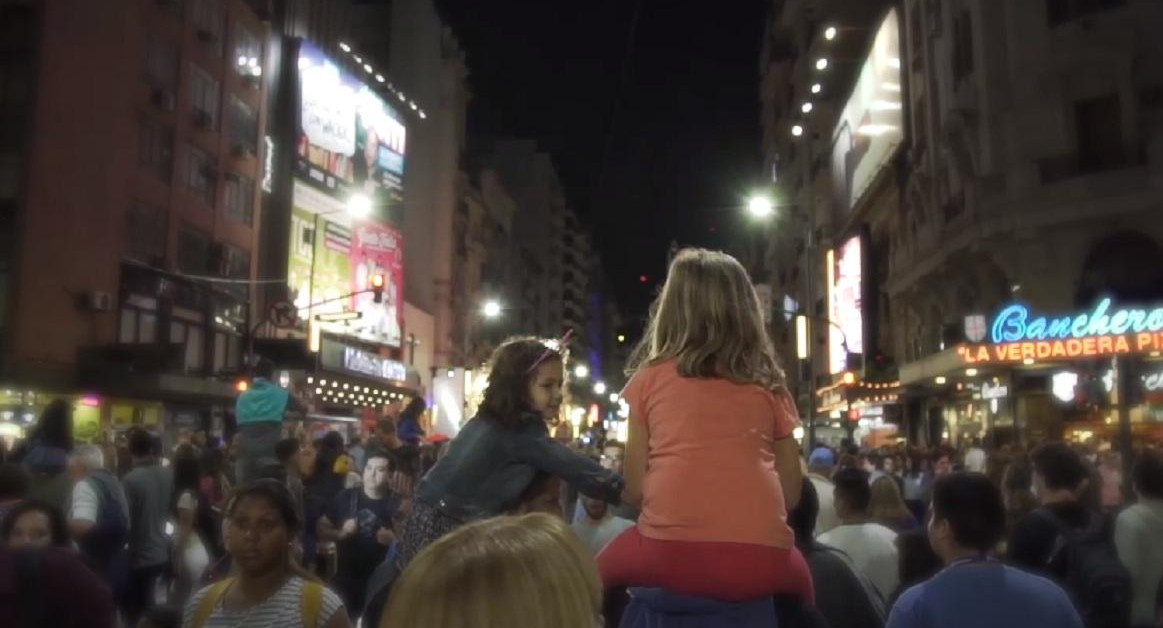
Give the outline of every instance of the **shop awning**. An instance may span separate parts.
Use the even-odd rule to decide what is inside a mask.
[[[952,348],[903,365],[899,369],[901,386],[907,386],[930,380],[939,376],[946,376],[956,371],[964,370],[965,364],[956,348]]]

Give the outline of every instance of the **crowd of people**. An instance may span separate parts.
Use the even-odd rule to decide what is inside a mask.
[[[195,628],[468,628],[723,627],[920,628],[1142,628],[1163,626],[1163,456],[1147,447],[1135,453],[1133,494],[1124,494],[1119,457],[1052,441],[1037,445],[862,448],[851,442],[804,451],[792,435],[800,420],[765,331],[759,302],[743,268],[729,256],[699,249],[679,252],[628,371],[629,430],[626,442],[558,440],[550,429],[561,413],[567,344],[515,337],[495,350],[479,412],[448,442],[427,439],[419,421],[424,401],[414,400],[397,417],[384,417],[371,433],[347,443],[337,431],[310,439],[292,398],[270,381],[271,365],[259,362],[254,385],[237,401],[237,433],[221,444],[203,432],[182,431],[170,446],[137,427],[109,446],[74,443],[69,403],[55,401],[0,467],[0,626]]]

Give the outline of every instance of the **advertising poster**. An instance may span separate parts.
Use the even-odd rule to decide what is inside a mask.
[[[355,226],[352,247],[352,270],[350,288],[353,293],[371,286],[371,277],[377,274],[383,275],[385,280],[382,303],[375,303],[373,293],[357,294],[352,307],[364,315],[356,322],[361,333],[393,346],[402,346],[403,306],[403,263],[402,236],[398,231],[384,225],[367,222]]]
[[[406,128],[401,115],[370,87],[341,69],[311,44],[302,41],[298,60],[300,83],[300,131],[297,141],[296,173],[302,180],[344,202],[354,194],[366,194],[379,208],[401,203],[406,149]]]
[[[833,135],[832,164],[834,196],[842,213],[848,212],[856,205],[880,172],[884,169],[903,140],[902,82],[900,32],[897,10],[893,9],[879,27],[872,49],[862,67],[858,81],[840,116]]]
[[[862,249],[860,236],[849,238],[834,254],[834,261],[829,273],[831,283],[829,287],[830,307],[830,319],[838,328],[830,326],[829,339],[829,356],[830,372],[834,374],[843,372],[847,367],[847,353],[863,353],[862,263]],[[845,352],[845,340],[848,346]]]

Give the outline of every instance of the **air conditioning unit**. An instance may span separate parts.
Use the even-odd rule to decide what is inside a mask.
[[[163,111],[173,111],[175,108],[175,98],[173,93],[168,90],[160,88],[155,88],[151,95],[151,100],[154,106]]]
[[[113,296],[106,292],[95,291],[88,294],[87,305],[90,310],[96,312],[107,312],[113,310]]]
[[[195,124],[202,128],[207,129],[212,128],[213,120],[209,112],[199,109],[195,109],[193,112],[193,119]]]

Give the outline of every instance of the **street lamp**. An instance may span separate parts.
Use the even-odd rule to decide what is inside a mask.
[[[502,312],[502,307],[500,303],[495,300],[489,300],[483,305],[481,310],[482,314],[485,318],[492,319],[498,318]]]
[[[349,198],[347,205],[347,211],[350,216],[357,219],[362,219],[368,217],[371,213],[373,208],[371,199],[367,196],[363,194],[355,194]]]
[[[618,403],[618,401],[620,397],[617,393],[610,393],[609,398],[610,403],[614,404]]]
[[[774,206],[770,198],[763,196],[754,196],[749,200],[748,209],[751,215],[756,218],[767,218],[774,214]]]
[[[594,386],[594,393],[597,395],[604,395],[607,391],[607,387],[605,383],[598,381]]]
[[[574,370],[574,374],[575,378],[580,379],[586,379],[589,375],[589,369],[587,365],[583,364],[578,364]]]

